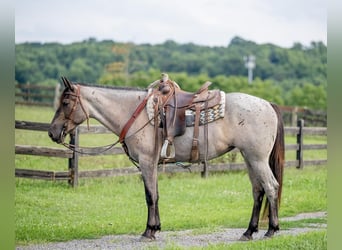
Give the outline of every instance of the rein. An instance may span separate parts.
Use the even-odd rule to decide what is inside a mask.
[[[98,147],[76,147],[76,145],[63,142],[62,145],[76,153],[87,155],[94,155],[101,154],[109,150],[119,143],[119,140],[118,140],[112,144],[107,145]],[[87,150],[89,150],[89,152],[84,152]],[[95,152],[93,152],[97,150],[99,151]]]
[[[112,144],[110,144],[105,146],[95,147],[76,147],[76,145],[63,142],[62,145],[74,152],[85,155],[92,155],[92,156],[104,153],[112,148],[120,142],[122,145],[126,154],[133,164],[139,169],[140,169],[137,163],[129,154],[128,149],[123,139],[122,143],[119,139]],[[137,133],[147,126],[151,121],[153,118],[149,120],[148,120],[142,127],[129,136],[124,138],[129,138]],[[94,150],[99,150],[95,153]],[[87,153],[86,150],[90,150]]]

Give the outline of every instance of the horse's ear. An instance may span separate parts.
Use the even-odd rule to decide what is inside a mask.
[[[64,85],[67,89],[72,90],[74,89],[73,84],[65,77],[61,77],[62,81]]]

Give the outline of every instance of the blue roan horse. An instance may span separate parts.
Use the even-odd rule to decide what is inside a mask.
[[[209,160],[224,154],[235,148],[239,149],[246,163],[252,187],[254,203],[248,229],[241,235],[241,240],[252,240],[252,234],[258,230],[259,217],[263,199],[266,195],[266,203],[265,210],[269,218],[269,224],[265,237],[271,237],[279,229],[278,216],[278,210],[281,196],[284,160],[284,134],[283,123],[280,112],[277,106],[257,97],[241,93],[228,93],[224,95],[225,105],[224,117],[209,123],[207,127],[199,126],[198,138],[199,162],[204,161],[205,157]],[[130,157],[139,164],[145,189],[146,201],[148,209],[147,223],[146,228],[142,236],[151,239],[155,239],[155,233],[161,229],[158,205],[158,199],[157,168],[163,143],[162,138],[162,128],[156,127],[149,123],[149,118],[147,112],[135,112],[138,107],[144,107],[142,103],[150,93],[146,90],[142,90],[122,88],[109,88],[80,84],[75,84],[62,77],[65,88],[61,96],[60,105],[55,114],[50,126],[48,133],[51,139],[58,143],[63,143],[65,136],[73,131],[76,126],[93,117],[117,135],[122,134],[123,127],[127,130],[125,133],[124,142]],[[174,138],[175,155],[174,160],[178,162],[191,162],[190,157],[194,133],[194,127],[187,127],[183,135]],[[203,135],[206,129],[207,138]],[[130,121],[130,126],[125,125]],[[134,119],[131,118],[134,112]]]

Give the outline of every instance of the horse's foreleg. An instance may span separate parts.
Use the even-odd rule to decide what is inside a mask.
[[[155,192],[155,191],[146,186],[146,183],[145,186],[145,190],[146,202],[148,210],[148,215],[146,227],[145,231],[142,236],[143,236],[150,239],[155,239],[155,233],[161,229],[160,221],[159,217],[158,200],[159,199],[158,195],[158,191]]]
[[[155,166],[155,169],[153,169],[145,171],[142,169],[143,178],[145,190],[146,204],[147,204],[148,214],[147,223],[145,231],[142,235],[142,236],[152,240],[156,239],[155,238],[155,233],[161,229],[159,214],[158,202],[159,196],[158,190],[157,175],[157,169]]]

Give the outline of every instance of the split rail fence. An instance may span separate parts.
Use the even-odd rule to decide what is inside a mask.
[[[54,87],[55,86],[48,86],[31,84],[27,83],[29,84],[16,84],[15,87],[15,103],[18,104],[24,105],[47,106],[53,106],[56,99],[59,96],[60,86],[59,84]]]
[[[51,180],[67,180],[70,185],[74,187],[78,185],[78,179],[86,177],[96,177],[113,176],[135,174],[141,173],[136,167],[114,168],[116,169],[95,170],[79,171],[78,161],[81,156],[82,149],[77,150],[80,152],[74,152],[68,149],[62,149],[58,148],[24,145],[15,145],[15,153],[18,154],[54,157],[60,157],[68,159],[68,171],[57,172],[53,171],[34,170],[18,168],[15,169],[15,177],[42,179]],[[327,165],[327,159],[311,160],[303,160],[303,150],[327,150],[327,144],[304,144],[304,135],[308,135],[327,136],[327,127],[304,127],[304,120],[299,120],[296,127],[285,127],[285,134],[296,136],[296,144],[285,145],[285,151],[291,150],[296,151],[296,159],[292,160],[287,160],[285,166],[288,167],[296,167],[300,169],[305,166],[318,165]],[[190,168],[192,172],[201,172],[203,176],[207,176],[207,171],[228,171],[246,169],[245,163],[226,163],[222,164],[210,164],[205,169],[203,164],[194,165]],[[78,147],[80,135],[89,133],[100,134],[112,133],[104,127],[100,125],[93,125],[88,129],[84,126],[80,126],[76,129],[74,134],[70,136],[70,143]],[[15,121],[15,128],[19,129],[39,131],[47,131],[50,124],[25,121]],[[104,152],[98,148],[94,148],[91,152],[87,148],[87,152],[96,155],[109,155],[125,154],[121,147],[114,147]],[[176,164],[166,164],[162,169],[163,172],[181,172],[188,171],[188,168],[181,167]]]
[[[62,87],[58,83],[54,86],[48,86],[26,83],[28,84],[15,84],[15,104],[27,105],[48,106],[57,108],[59,98]],[[287,106],[279,106],[283,114],[284,123],[290,126],[296,126],[297,120],[303,118],[308,126],[320,126],[325,127],[327,124],[327,115],[326,111],[318,110],[313,110],[304,108]]]

